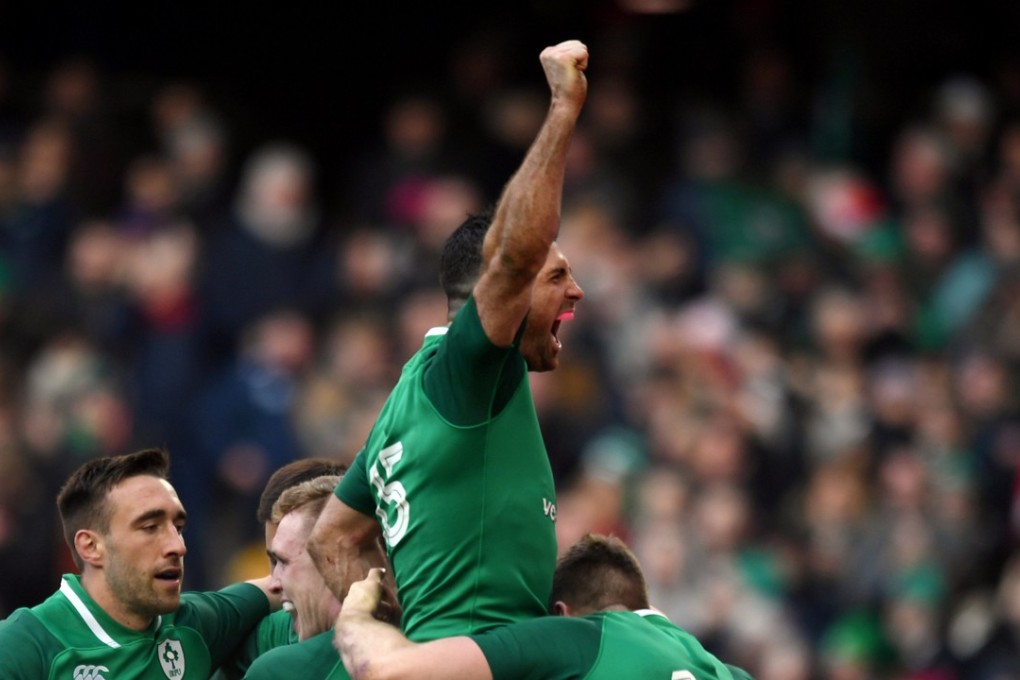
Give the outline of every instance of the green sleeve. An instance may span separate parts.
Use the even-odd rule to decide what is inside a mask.
[[[0,678],[14,680],[31,680],[48,677],[51,658],[46,649],[45,641],[53,637],[26,608],[15,611],[8,619],[0,620]]]
[[[211,680],[240,680],[256,659],[270,650],[296,641],[291,614],[281,610],[264,617],[255,630],[250,633],[242,643],[212,677]]]
[[[333,669],[340,661],[339,654],[333,646],[334,630],[331,628],[311,638],[295,644],[287,645],[271,650],[254,661],[244,676],[244,680],[276,680],[296,673],[296,677],[312,680],[322,680],[330,676]]]
[[[265,656],[255,660],[247,670],[243,676],[243,680],[272,680],[279,677],[279,670],[273,662]]]
[[[510,347],[498,347],[489,340],[482,327],[474,297],[471,296],[455,318],[424,374],[424,390],[430,401],[439,413],[453,424],[468,426],[483,422],[502,410],[526,374],[525,362],[517,349],[524,323]]]
[[[269,613],[269,603],[264,593],[256,586],[246,583],[234,584],[215,592],[191,592],[182,595],[181,604],[174,616],[174,625],[193,628],[201,635],[209,650],[213,668],[220,667],[228,656],[243,642],[245,638]]]
[[[557,678],[582,677],[596,662],[602,634],[600,620],[596,618],[550,617],[533,619],[500,627],[472,638],[483,652],[495,680],[549,680]]]
[[[335,496],[341,501],[350,507],[363,514],[374,517],[376,508],[374,499],[371,494],[371,490],[365,466],[365,456],[362,450],[358,454],[334,491]]]

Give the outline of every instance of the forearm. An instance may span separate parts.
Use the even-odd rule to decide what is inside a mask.
[[[586,71],[588,60],[587,48],[578,41],[567,41],[543,50],[540,58],[550,89],[550,106],[542,126],[519,168],[505,187],[484,245],[483,257],[488,264],[505,267],[509,273],[533,278],[542,266],[550,246],[556,238],[559,226],[560,204],[569,145],[579,116],[587,95]]]
[[[379,545],[379,526],[375,520],[354,510],[333,496],[321,513],[311,533],[307,546],[309,554],[331,591],[342,601],[351,583],[363,578],[371,567],[386,568],[386,558]]]
[[[531,280],[542,267],[549,249],[558,235],[566,158],[580,109],[554,99],[542,127],[517,171],[506,185],[498,203],[490,230],[486,238],[483,256],[488,264],[523,279]]]
[[[339,652],[345,667],[353,680],[380,680],[391,677],[402,677],[397,668],[387,666],[387,660],[393,658],[392,653],[415,645],[406,639],[398,628],[378,620],[363,612],[346,613],[342,610],[335,627],[334,644]]]
[[[353,680],[401,680],[409,677],[418,680],[492,680],[492,674],[482,650],[471,638],[462,636],[441,639],[421,644],[408,641],[398,629],[373,618],[362,610],[346,614],[342,610],[335,627],[334,641],[345,667]]]
[[[373,540],[366,545],[349,541],[343,537],[331,542],[308,543],[308,552],[330,590],[341,600],[345,597],[350,584],[363,578],[370,568],[387,568],[385,557]]]

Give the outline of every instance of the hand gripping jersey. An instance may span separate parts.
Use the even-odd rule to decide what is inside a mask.
[[[404,367],[363,448],[335,492],[349,506],[380,519],[403,611],[403,630],[410,639],[418,641],[478,632],[499,625],[546,614],[556,556],[554,483],[530,391],[525,361],[515,347],[496,348],[485,335],[472,297],[449,327],[430,330],[422,347]]]
[[[624,678],[647,680],[752,680],[743,670],[725,664],[704,649],[695,637],[670,622],[665,616],[649,609],[634,612],[608,611],[577,618],[548,616],[494,630],[473,638],[483,651],[495,680],[617,680]]]
[[[263,591],[250,584],[235,584],[217,592],[183,594],[179,608],[173,613],[157,617],[146,631],[133,631],[114,621],[85,591],[76,575],[65,575],[57,592],[38,606],[16,610],[8,619],[0,622],[0,678],[7,680],[193,680],[209,678],[212,671],[268,612],[268,603]]]

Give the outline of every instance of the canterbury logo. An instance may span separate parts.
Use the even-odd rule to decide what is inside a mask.
[[[101,673],[108,673],[109,669],[105,666],[83,665],[78,665],[73,672],[73,680],[106,680]]]

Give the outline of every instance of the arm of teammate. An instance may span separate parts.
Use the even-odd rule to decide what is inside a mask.
[[[272,577],[268,575],[260,578],[245,581],[259,588],[264,594],[269,602],[270,612],[274,612],[280,609],[282,604],[281,594],[271,589],[270,585]]]
[[[350,584],[359,579],[371,568],[385,568],[387,564],[379,543],[381,532],[379,524],[375,519],[352,508],[335,496],[331,496],[327,501],[309,537],[307,550],[331,591],[341,600],[345,597]]]
[[[353,680],[383,680],[413,677],[419,680],[493,680],[488,664],[479,646],[468,637],[452,637],[421,644],[412,643],[395,627],[373,617],[382,596],[382,570],[373,569],[366,579],[352,584],[336,622],[334,641],[345,666]]]
[[[588,50],[582,42],[571,40],[547,48],[539,55],[551,93],[550,106],[542,127],[519,168],[503,190],[483,246],[483,271],[473,291],[484,331],[496,346],[511,345],[530,307],[532,284],[545,262],[550,248],[558,234],[566,158],[573,131],[587,95],[587,82],[584,72],[588,64]]]

